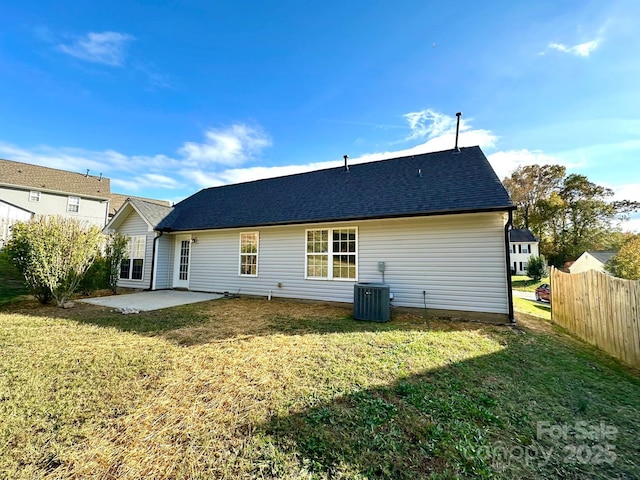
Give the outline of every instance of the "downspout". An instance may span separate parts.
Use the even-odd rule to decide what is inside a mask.
[[[156,245],[159,238],[163,235],[163,231],[160,231],[158,236],[154,237],[152,251],[152,261],[150,279],[150,284],[148,289],[146,290],[152,291],[154,290],[153,286],[155,269],[156,251],[157,245]]]
[[[507,222],[504,227],[505,249],[505,254],[506,258],[505,262],[506,266],[507,284],[507,288],[509,312],[509,319],[512,324],[515,324],[516,322],[514,315],[513,300],[512,283],[510,261],[510,251],[509,230],[512,225],[513,217],[513,210],[510,209],[508,212],[508,218]]]

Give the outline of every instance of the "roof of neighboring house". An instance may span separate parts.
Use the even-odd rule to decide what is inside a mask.
[[[0,199],[0,202],[10,206],[11,207],[18,209],[31,214],[34,215],[34,212],[25,208],[14,204],[3,199]]]
[[[470,147],[457,151],[453,150],[409,156],[374,162],[350,165],[347,172],[343,166],[318,171],[205,189],[178,203],[173,210],[158,226],[159,231],[180,231],[355,220],[488,211],[505,211],[515,208],[502,184],[479,147]]]
[[[529,229],[511,229],[509,232],[509,242],[538,242],[538,240]]]
[[[123,194],[111,193],[109,196],[110,202],[109,215],[112,216],[116,213],[125,202],[128,198],[141,200],[147,202],[169,207],[170,207],[170,203],[167,201],[154,199],[143,197],[130,196]]]
[[[24,163],[0,159],[0,184],[13,185],[33,190],[47,190],[70,194],[103,198],[108,198],[110,191],[110,178],[101,177]]]
[[[585,253],[587,253],[595,258],[603,264],[607,264],[617,253],[616,251],[588,251]]]

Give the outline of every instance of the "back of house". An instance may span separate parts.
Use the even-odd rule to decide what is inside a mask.
[[[393,305],[512,316],[510,293],[508,224],[514,205],[479,147],[471,147],[339,167],[294,175],[205,189],[178,203],[158,224],[146,221],[146,228],[153,228],[152,246],[141,260],[150,270],[134,280],[127,278],[125,283],[153,289],[176,288],[210,292],[230,292],[254,295],[346,302],[353,302],[354,284],[366,282],[386,282],[393,293]],[[140,213],[131,208],[128,216],[108,225],[107,229],[118,229],[118,225],[139,223]]]

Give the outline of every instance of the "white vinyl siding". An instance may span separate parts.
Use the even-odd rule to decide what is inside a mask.
[[[32,191],[28,188],[25,189],[0,186],[0,198],[16,206],[32,212],[36,215],[49,216],[60,215],[64,217],[71,217],[103,228],[106,222],[107,216],[108,201],[99,199],[80,197],[81,206],[78,212],[70,212],[67,210],[68,206],[69,196],[64,193],[54,193],[40,190],[40,200],[36,201],[30,200]]]
[[[383,279],[377,268],[380,261],[385,261],[385,282],[389,284],[394,295],[393,305],[424,308],[422,290],[426,291],[427,308],[508,314],[508,305],[504,235],[505,214],[500,212],[383,220],[370,220],[347,223],[266,227],[257,229],[260,235],[260,277],[238,276],[238,229],[198,232],[198,243],[193,246],[191,254],[191,276],[189,286],[190,290],[218,292],[230,291],[248,294],[281,297],[346,302],[353,302],[354,281],[336,282],[307,278],[307,231],[357,228],[357,279],[361,282],[379,282]]]
[[[166,235],[161,235],[156,242],[156,270],[154,274],[154,289],[159,289],[170,288],[172,285],[172,271],[173,263],[171,262],[173,249],[172,236]]]
[[[118,232],[127,237],[144,237],[144,254],[142,264],[142,279],[120,278],[118,282],[118,286],[132,288],[148,288],[151,270],[153,244],[154,232],[149,230],[148,224],[133,210],[118,228]],[[142,248],[142,240],[138,240],[137,243],[138,252],[135,254],[139,255]],[[131,273],[133,270],[133,265],[131,265]]]

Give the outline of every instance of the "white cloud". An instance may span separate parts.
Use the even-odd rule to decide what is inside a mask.
[[[566,45],[561,43],[557,43],[553,42],[549,44],[546,50],[540,53],[543,55],[549,50],[554,50],[558,51],[579,57],[589,57],[591,53],[597,49],[601,42],[600,38],[571,46]]]
[[[421,111],[408,113],[403,115],[409,124],[412,133],[406,138],[408,140],[438,137],[455,128],[457,119],[440,113],[430,109],[426,109]]]
[[[147,173],[148,174],[137,175],[133,177],[125,179],[121,178],[115,178],[111,180],[112,187],[120,188],[126,191],[136,191],[149,187],[167,189],[175,189],[184,187],[185,185],[173,178],[161,174]]]
[[[619,201],[622,200],[630,200],[640,202],[640,183],[630,183],[614,186],[608,185],[614,192],[614,199]]]
[[[190,169],[185,169],[180,172],[182,176],[190,180],[200,187],[209,187],[246,182],[256,180],[283,176],[301,173],[322,169],[335,167],[341,165],[339,160],[332,161],[320,162],[297,165],[291,165],[267,167],[258,167],[234,168],[216,172]],[[356,158],[356,161],[349,160],[350,164],[359,163]]]
[[[445,150],[454,148],[457,119],[455,116],[449,116],[430,109],[426,109],[421,111],[408,113],[403,115],[409,124],[411,132],[405,140],[428,139],[425,143],[419,145],[403,151],[405,155]],[[470,123],[472,119],[466,120],[461,117],[460,122],[458,147],[479,145],[486,148],[494,146],[497,138],[491,131],[479,129],[473,129]],[[384,155],[392,155],[399,152],[389,152]]]
[[[640,233],[640,217],[638,218],[631,218],[628,220],[621,223],[621,227],[623,231],[626,231],[636,233]]]
[[[267,147],[272,145],[271,139],[262,129],[242,124],[236,124],[226,129],[218,129],[212,128],[205,131],[205,143],[187,142],[179,149],[179,153],[183,156],[186,162],[193,165],[199,165],[212,163],[232,166],[236,166],[256,157]]]
[[[490,163],[497,175],[501,180],[508,176],[519,167],[536,164],[540,165],[551,164],[563,164],[557,157],[546,154],[541,151],[522,149],[520,150],[500,151],[492,154],[487,157]]]
[[[426,110],[405,115],[413,132],[424,131],[423,137],[428,137],[428,141],[406,149],[370,153],[348,159],[350,165],[399,157],[452,149],[455,144],[455,134],[456,118],[447,116],[431,110]],[[214,171],[210,168],[195,168],[184,169],[179,173],[200,187],[209,187],[301,173],[326,168],[341,166],[343,162],[342,158],[328,161],[269,167],[260,166],[243,168],[233,168],[220,171]],[[461,133],[459,140],[459,147],[473,146],[477,145],[486,148],[494,147],[497,138],[491,131],[480,129],[473,129],[469,123],[461,125]]]
[[[94,32],[90,32],[84,36],[76,38],[72,43],[58,45],[59,50],[74,57],[90,62],[99,63],[111,66],[119,66],[123,65],[125,56],[125,50],[127,43],[135,39],[132,35],[116,32],[107,31],[98,33]]]

